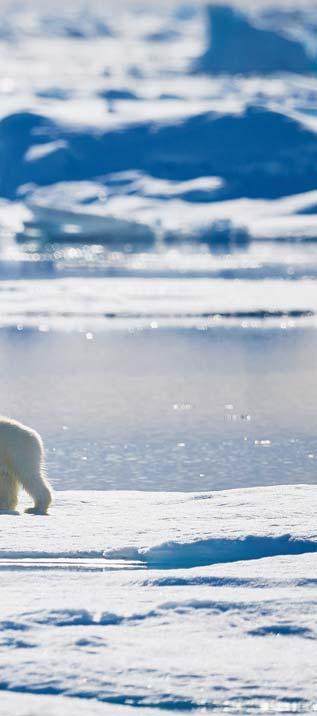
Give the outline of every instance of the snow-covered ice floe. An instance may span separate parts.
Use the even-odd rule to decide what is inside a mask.
[[[3,585],[0,613],[1,705],[11,714],[78,713],[86,706],[90,714],[99,713],[100,701],[107,713],[130,713],[136,706],[146,715],[154,709],[202,712],[206,709],[218,713],[312,713],[316,708],[316,573],[317,543],[315,522],[317,489],[312,486],[299,485],[207,493],[59,492],[49,517],[0,515],[0,567]]]

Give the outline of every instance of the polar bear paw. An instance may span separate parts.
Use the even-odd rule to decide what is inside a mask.
[[[29,514],[40,515],[47,515],[47,510],[44,508],[33,506],[35,507],[30,507],[26,509],[25,508],[25,513]]]

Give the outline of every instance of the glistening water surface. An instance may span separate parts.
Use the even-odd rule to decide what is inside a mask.
[[[292,330],[223,328],[206,330],[172,329],[109,331],[95,333],[42,332],[38,330],[10,328],[0,331],[1,412],[26,422],[42,433],[46,444],[49,477],[57,489],[207,490],[286,483],[315,483],[317,471],[317,390],[316,377],[317,335],[314,330],[296,328]]]

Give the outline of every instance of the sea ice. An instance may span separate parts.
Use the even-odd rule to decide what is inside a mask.
[[[36,714],[46,705],[55,713],[81,713],[81,707],[98,714],[98,701],[111,707],[121,716],[120,706],[139,707],[141,713],[148,714],[147,707],[180,710],[213,709],[215,713],[250,713],[264,708],[269,713],[308,713],[316,708],[315,644],[316,640],[316,487],[301,485],[207,493],[59,492],[50,517],[1,516],[0,571],[5,582],[0,609],[1,704],[24,716],[26,705]],[[20,693],[26,694],[25,705],[21,700]]]

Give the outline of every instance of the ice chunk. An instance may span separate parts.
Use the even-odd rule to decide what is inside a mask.
[[[50,240],[71,240],[127,242],[129,241],[140,242],[147,244],[152,242],[155,238],[154,233],[149,226],[136,219],[111,215],[107,209],[107,191],[101,184],[94,182],[63,182],[55,185],[32,191],[25,201],[31,214],[25,221],[24,225],[23,238],[43,237]]]

